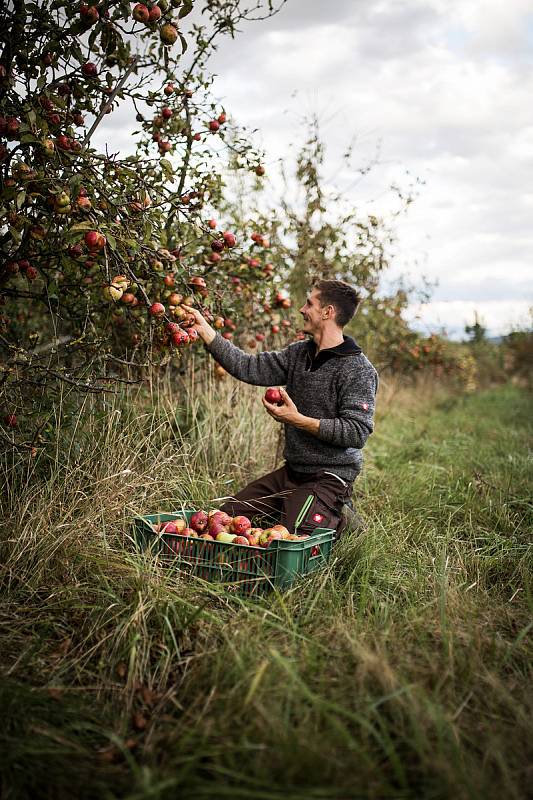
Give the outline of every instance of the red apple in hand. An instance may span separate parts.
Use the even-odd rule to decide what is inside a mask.
[[[283,400],[280,392],[278,388],[274,388],[270,387],[265,393],[264,398],[268,403],[279,405],[283,405]]]

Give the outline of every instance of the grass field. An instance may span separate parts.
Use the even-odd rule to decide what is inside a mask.
[[[52,423],[62,429],[54,454],[30,460],[16,454],[3,460],[4,501],[1,550],[0,657],[0,794],[4,800],[19,798],[292,798],[525,798],[533,782],[532,610],[531,395],[510,385],[462,396],[428,384],[411,389],[382,381],[376,432],[367,445],[365,472],[356,485],[355,501],[367,527],[345,535],[326,570],[262,601],[247,601],[165,569],[152,559],[134,553],[127,531],[133,514],[172,509],[177,499],[204,506],[275,466],[277,425],[265,416],[259,400],[261,389],[230,382],[171,393],[168,386],[100,401],[89,397],[80,414],[69,417],[66,397]]]

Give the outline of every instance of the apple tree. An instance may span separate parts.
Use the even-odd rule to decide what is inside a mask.
[[[363,301],[357,316],[347,327],[382,373],[388,371],[415,377],[424,371],[438,378],[452,379],[470,388],[475,384],[476,365],[462,348],[435,334],[423,336],[409,325],[405,314],[408,304],[413,300],[424,302],[429,299],[431,288],[424,280],[418,286],[408,285],[403,278],[391,290],[383,291],[383,281],[390,264],[394,216],[387,220],[353,207],[342,193],[326,186],[323,176],[325,149],[319,134],[317,119],[309,122],[307,139],[297,152],[295,162],[282,167],[279,186],[267,186],[245,172],[232,170],[233,191],[225,198],[226,212],[235,226],[249,234],[256,250],[254,261],[267,277],[266,302],[258,306],[240,343],[248,344],[253,327],[269,345],[277,344],[271,333],[273,328],[282,344],[302,337],[299,309],[313,280],[319,278],[344,280],[361,290]],[[418,180],[405,187],[391,187],[399,199],[396,215],[404,213],[415,197]],[[357,170],[352,167],[348,152],[345,157],[345,172],[363,177],[374,165],[366,164]],[[232,154],[232,166],[238,165],[238,157]],[[280,201],[273,205],[272,197],[281,197]]]
[[[262,289],[262,277],[249,266],[251,256],[238,233],[219,226],[213,216],[222,199],[221,154],[230,141],[242,167],[259,176],[263,169],[260,155],[213,96],[208,62],[223,36],[233,38],[240,24],[275,14],[286,0],[163,0],[132,3],[121,0],[98,0],[85,2],[9,0],[0,8],[0,339],[4,404],[2,435],[15,444],[9,429],[21,428],[21,416],[31,429],[30,401],[40,397],[46,408],[63,386],[80,393],[110,391],[110,380],[121,379],[121,366],[183,363],[195,336],[179,303],[196,303],[230,336],[245,308]],[[40,428],[35,419],[33,439],[19,444],[33,447]],[[130,145],[115,147],[116,138],[124,140],[125,127]]]

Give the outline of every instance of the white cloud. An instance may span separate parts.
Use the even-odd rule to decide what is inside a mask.
[[[408,269],[413,279],[422,272],[438,284],[427,320],[439,317],[439,323],[456,327],[459,313],[489,302],[488,326],[502,326],[533,300],[530,278],[533,253],[533,230],[531,223],[533,172],[533,134],[530,111],[533,92],[533,56],[526,46],[533,27],[527,0],[485,0],[412,0],[346,4],[328,3],[328,15],[317,13],[325,5],[307,0],[289,0],[288,7],[272,20],[242,34],[231,53],[223,50],[215,65],[220,75],[215,85],[237,119],[262,130],[261,138],[272,161],[289,158],[289,143],[304,139],[301,118],[315,110],[322,121],[322,133],[329,153],[328,172],[337,173],[342,150],[357,133],[361,165],[373,156],[377,140],[381,141],[381,164],[354,190],[354,173],[336,177],[358,206],[385,212],[392,204],[386,188],[392,182],[405,182],[405,170],[426,180],[418,199],[398,222],[396,256],[390,279]],[[310,15],[306,27],[298,26],[298,12]]]

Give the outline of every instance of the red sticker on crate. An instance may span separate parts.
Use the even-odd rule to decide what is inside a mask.
[[[323,515],[319,514],[320,513],[315,513],[313,516],[313,521],[317,523],[321,522],[324,519]]]

